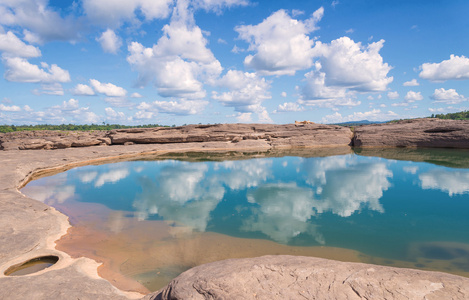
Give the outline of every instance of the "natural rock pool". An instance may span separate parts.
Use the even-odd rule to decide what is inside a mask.
[[[183,271],[200,264],[228,258],[249,257],[271,254],[292,254],[442,271],[469,277],[469,170],[464,162],[454,168],[431,163],[389,159],[352,154],[323,157],[269,157],[240,160],[214,160],[212,155],[195,154],[181,159],[176,156],[171,159],[120,162],[106,165],[81,167],[30,182],[22,191],[25,195],[49,204],[68,216],[73,226],[67,235],[57,242],[57,248],[76,256],[87,256],[103,263],[99,273],[121,289],[143,291],[159,289]],[[459,151],[457,157],[469,157],[466,152]],[[432,157],[433,150],[426,150],[425,155]]]

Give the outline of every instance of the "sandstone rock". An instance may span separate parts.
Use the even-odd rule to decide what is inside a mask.
[[[63,149],[73,147],[86,147],[104,144],[110,144],[111,142],[110,138],[106,137],[107,132],[103,131],[86,132],[72,131],[63,132],[59,131],[22,131],[20,132],[16,132],[0,134],[0,149],[7,150],[27,150],[50,149]]]
[[[356,147],[413,147],[452,148],[469,148],[469,121],[444,120],[427,118],[425,119],[404,120],[393,123],[368,125],[356,127],[354,132],[353,145]]]
[[[396,147],[469,148],[469,121],[463,121],[432,119],[423,119],[405,120],[392,123],[357,126],[353,134],[349,128],[340,126],[316,124],[309,122],[298,122],[294,124],[277,125],[273,124],[227,124],[205,125],[191,125],[179,127],[137,128],[106,131],[82,132],[40,131],[29,131],[0,134],[0,150],[60,149],[74,147],[86,147],[100,145],[164,144],[205,143],[235,143],[240,145],[239,141],[262,141],[272,149],[312,148],[312,147],[353,145],[357,147]]]
[[[135,130],[125,129],[110,131],[109,136],[113,144],[124,144],[129,141],[138,144],[184,143],[195,142],[236,142],[242,140],[263,140],[271,142],[273,148],[311,147],[320,146],[329,146],[346,145],[350,144],[352,133],[348,128],[330,125],[310,124],[295,125],[295,124],[278,125],[268,124],[218,124],[216,125],[191,125],[182,127],[166,128],[155,128]]]
[[[160,291],[147,296],[146,299],[195,299],[345,299],[439,299],[469,299],[469,278],[460,277],[443,273],[387,267],[356,263],[348,263],[310,257],[290,256],[264,256],[256,258],[226,260],[199,266],[186,271],[174,279],[167,287]]]

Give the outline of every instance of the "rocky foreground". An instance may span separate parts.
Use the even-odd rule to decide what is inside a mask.
[[[191,269],[181,274],[160,292],[149,295],[145,299],[173,300],[184,299],[202,300],[207,299],[334,299],[338,300],[371,299],[424,299],[428,300],[455,299],[469,299],[469,279],[448,274],[379,266],[357,263],[347,263],[317,258],[296,256],[285,256],[279,255],[242,259],[231,259],[202,265]]]
[[[333,155],[351,153],[350,145],[362,147],[353,151],[361,151],[366,155],[376,155],[398,159],[413,159],[467,167],[467,150],[454,151],[451,161],[442,153],[428,153],[417,147],[447,147],[469,149],[469,122],[428,119],[418,119],[390,124],[362,126],[352,129],[337,126],[313,124],[265,125],[251,124],[213,125],[195,125],[182,127],[85,132],[17,132],[0,135],[0,148],[0,160],[3,169],[0,173],[0,288],[0,299],[135,299],[139,298],[154,299],[469,299],[469,279],[443,273],[402,269],[371,265],[339,262],[315,258],[283,256],[271,256],[249,259],[223,261],[197,267],[182,274],[163,290],[149,295],[123,292],[98,276],[98,263],[83,257],[75,258],[55,248],[55,241],[66,233],[70,225],[67,217],[41,202],[26,197],[17,191],[28,179],[51,169],[58,172],[82,165],[108,163],[128,159],[142,159],[142,155],[162,157],[171,153],[217,152],[241,157],[269,155]],[[4,272],[11,266],[44,255],[55,255],[60,259],[54,266],[34,274],[23,276],[5,276]],[[379,147],[409,147],[398,153]],[[57,149],[53,151],[35,151],[38,149]]]
[[[469,121],[463,121],[432,119],[423,119],[405,120],[392,123],[359,126],[353,129],[333,125],[311,124],[288,124],[284,125],[262,124],[227,124],[205,125],[191,125],[179,127],[167,127],[136,129],[124,129],[108,131],[78,132],[42,131],[28,131],[0,134],[0,149],[12,150],[58,149],[97,146],[144,144],[222,143],[228,144],[243,141],[252,141],[272,149],[289,149],[328,146],[341,146],[348,145],[358,147],[420,147],[443,148],[469,148]]]

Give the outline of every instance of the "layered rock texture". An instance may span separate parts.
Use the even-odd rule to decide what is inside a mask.
[[[104,131],[83,132],[81,131],[18,131],[20,132],[15,132],[0,134],[0,149],[7,150],[23,150],[54,149],[61,149],[75,147],[86,147],[100,145],[110,145],[111,141],[109,137],[107,137],[108,132]]]
[[[404,120],[392,123],[367,125],[356,127],[354,132],[353,145],[356,147],[418,147],[447,148],[469,148],[469,121],[433,119],[422,119]]]
[[[263,150],[268,149],[292,149],[329,146],[344,146],[351,145],[357,147],[400,147],[469,148],[469,121],[463,121],[432,119],[421,119],[405,120],[392,123],[357,126],[353,132],[347,127],[306,123],[278,125],[268,124],[228,124],[206,125],[191,125],[179,127],[165,127],[134,129],[124,129],[108,131],[78,132],[43,131],[28,131],[0,134],[0,149],[11,150],[57,149],[109,145],[157,144],[211,143],[217,148],[221,148],[225,145],[242,142],[250,147],[258,147]]]
[[[469,299],[469,279],[448,274],[387,267],[356,263],[347,263],[310,257],[290,256],[264,256],[256,258],[226,260],[199,266],[182,273],[160,292],[147,296],[147,299],[173,300],[182,299],[321,299],[351,300],[356,299],[425,299],[429,300],[452,299]]]
[[[261,142],[272,148],[298,148],[305,147],[350,145],[352,134],[348,128],[330,125],[310,124],[293,124],[281,125],[259,124],[219,124],[217,125],[191,125],[180,127],[165,127],[138,129],[126,129],[107,131],[81,132],[55,132],[51,131],[17,132],[0,135],[0,147],[4,150],[55,149],[104,145],[154,144],[205,143],[209,142],[228,143],[237,143],[244,140]]]

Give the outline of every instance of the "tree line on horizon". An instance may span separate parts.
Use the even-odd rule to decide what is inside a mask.
[[[468,120],[469,118],[469,111],[462,111],[460,112],[451,113],[443,114],[432,114],[431,117],[432,118],[446,119],[459,120]]]

